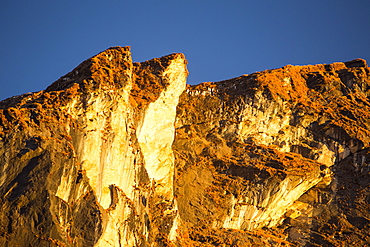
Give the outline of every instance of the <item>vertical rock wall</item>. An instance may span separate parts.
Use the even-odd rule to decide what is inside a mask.
[[[336,63],[328,65],[288,66],[274,70],[260,72],[225,81],[189,86],[181,97],[176,122],[176,139],[173,147],[176,155],[177,180],[176,187],[180,214],[184,231],[190,231],[190,239],[197,242],[208,242],[216,244],[224,244],[228,241],[218,238],[225,235],[225,228],[243,230],[246,235],[250,231],[267,240],[263,245],[275,245],[282,244],[271,236],[279,236],[284,229],[297,229],[292,234],[285,232],[285,238],[297,243],[310,243],[331,237],[311,235],[310,230],[315,224],[322,225],[327,223],[315,220],[321,217],[315,207],[322,202],[309,200],[312,189],[327,195],[331,193],[331,201],[335,203],[338,164],[342,160],[352,156],[359,161],[357,153],[368,148],[369,134],[369,69],[364,60],[355,60],[347,63]],[[297,236],[296,231],[303,231],[302,226],[296,223],[289,225],[293,221],[303,223],[306,234]],[[276,229],[276,233],[263,233],[261,228]],[[245,237],[240,235],[234,241],[242,243]],[[249,239],[245,244],[253,242]]]
[[[2,156],[1,190],[2,194],[1,239],[2,246],[26,245],[48,246],[53,244],[71,246],[134,246],[158,243],[165,241],[170,233],[177,213],[173,195],[174,158],[172,152],[171,145],[174,139],[174,123],[178,98],[185,88],[185,80],[187,75],[186,62],[182,54],[175,54],[139,64],[132,63],[129,47],[113,47],[84,62],[74,70],[51,85],[46,91],[10,99],[3,103],[1,113],[2,133]]]
[[[369,243],[370,217],[369,167],[370,105],[369,100],[370,71],[363,59],[326,65],[292,66],[245,75],[226,81],[189,86],[185,84],[187,74],[186,61],[182,54],[174,54],[140,63],[133,63],[129,47],[112,47],[82,63],[75,69],[52,84],[44,91],[17,96],[0,101],[0,246],[273,246],[296,245],[349,246],[354,243],[362,247]]]

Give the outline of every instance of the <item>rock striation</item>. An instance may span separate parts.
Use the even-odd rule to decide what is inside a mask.
[[[367,246],[370,242],[370,176],[369,155],[370,133],[370,71],[365,60],[359,59],[344,63],[285,67],[242,76],[225,81],[186,85],[187,63],[183,54],[174,54],[140,63],[133,63],[129,47],[112,47],[85,61],[43,91],[12,97],[0,102],[0,246],[354,246]]]

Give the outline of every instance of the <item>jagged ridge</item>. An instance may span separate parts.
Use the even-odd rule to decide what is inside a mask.
[[[0,220],[0,243],[4,246],[23,245],[54,246],[183,246],[224,245],[229,246],[326,245],[366,245],[370,240],[367,234],[370,224],[369,205],[370,201],[368,156],[369,140],[369,68],[364,60],[359,59],[348,62],[325,65],[291,66],[245,75],[225,81],[204,83],[194,86],[184,85],[187,74],[185,57],[181,54],[173,54],[141,63],[132,63],[129,47],[113,47],[87,60],[48,87],[45,91],[9,98],[0,103],[1,170],[0,189],[2,210]]]

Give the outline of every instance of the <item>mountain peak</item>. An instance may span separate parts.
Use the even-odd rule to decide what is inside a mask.
[[[194,246],[203,245],[244,246],[257,245],[262,246],[295,245],[350,246],[354,241],[363,247],[370,242],[368,234],[370,225],[370,182],[368,178],[370,154],[370,90],[370,71],[365,60],[359,59],[341,63],[295,66],[291,65],[217,82],[207,82],[196,85],[186,85],[187,63],[184,54],[178,53],[133,64],[129,47],[112,47],[83,62],[69,73],[50,85],[46,90],[10,98],[0,102],[0,193],[0,244],[6,246],[153,246]]]

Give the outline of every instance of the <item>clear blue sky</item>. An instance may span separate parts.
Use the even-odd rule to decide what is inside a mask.
[[[142,61],[176,52],[184,52],[189,62],[189,84],[197,84],[204,81],[217,81],[231,78],[261,70],[281,67],[287,64],[305,64],[328,63],[351,60],[359,57],[370,60],[370,0],[311,0],[307,1],[287,0],[265,0],[261,1],[239,0],[105,0],[36,0],[0,0],[0,53],[0,100],[14,95],[42,90],[57,79],[70,71],[84,60],[112,46],[131,46],[134,61]]]

